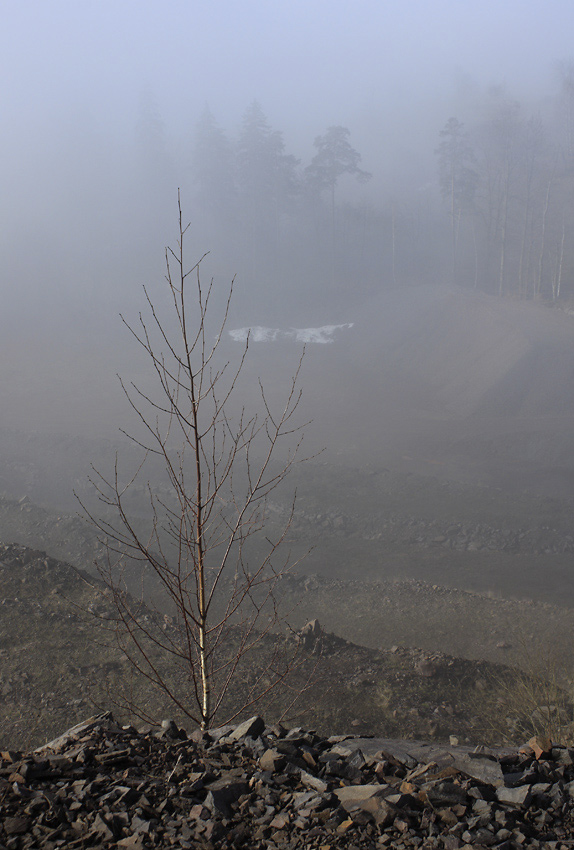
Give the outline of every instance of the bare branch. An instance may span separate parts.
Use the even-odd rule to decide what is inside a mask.
[[[177,247],[166,249],[167,317],[144,287],[149,319],[139,314],[137,329],[121,317],[127,329],[149,358],[155,380],[154,391],[119,379],[124,393],[144,436],[122,431],[144,454],[134,473],[122,485],[117,457],[112,475],[106,476],[95,470],[92,482],[102,503],[115,514],[115,520],[97,517],[82,504],[83,511],[102,536],[108,558],[96,564],[117,615],[113,622],[117,642],[137,673],[166,696],[184,715],[205,729],[237,692],[230,717],[237,716],[276,688],[285,686],[298,664],[296,644],[285,639],[286,615],[278,595],[279,584],[292,565],[289,553],[282,552],[293,517],[294,499],[283,528],[268,534],[268,498],[299,461],[303,426],[295,421],[301,397],[299,382],[303,354],[295,368],[282,408],[273,412],[260,382],[260,410],[248,411],[234,403],[250,346],[249,335],[236,363],[221,360],[221,348],[235,283],[230,284],[213,340],[206,325],[216,284],[212,279],[204,289],[200,272],[205,255],[188,269],[185,263],[185,238],[190,225],[184,225],[179,194]],[[143,475],[145,465],[151,457],[158,459],[170,489],[160,494],[146,482],[149,517],[145,523],[130,516],[125,497]],[[127,591],[124,576],[137,563],[153,575],[162,595],[153,606],[151,598],[133,599]],[[142,717],[147,712],[130,695],[126,703]],[[242,682],[249,658],[249,682]],[[247,548],[248,541],[258,541],[255,549]],[[283,461],[275,467],[278,454],[283,453]]]

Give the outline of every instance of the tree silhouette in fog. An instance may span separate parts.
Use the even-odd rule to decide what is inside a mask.
[[[233,220],[236,208],[236,194],[234,174],[234,162],[232,146],[224,132],[218,124],[210,108],[206,104],[197,124],[194,141],[192,164],[193,175],[196,188],[196,199],[203,215],[209,215],[214,224],[220,225]]]
[[[455,117],[450,117],[440,134],[441,141],[436,151],[439,164],[439,177],[441,193],[448,206],[451,224],[452,268],[453,282],[457,283],[457,253],[461,222],[464,214],[472,211],[479,177],[475,168],[476,159],[463,124]]]
[[[312,192],[320,194],[326,190],[330,196],[331,218],[331,279],[334,284],[335,270],[336,226],[335,201],[336,187],[341,177],[346,174],[353,176],[362,183],[368,181],[372,175],[358,167],[362,157],[349,143],[350,131],[344,126],[333,126],[328,128],[325,135],[315,137],[314,144],[317,151],[310,164],[305,170],[308,185]]]
[[[249,203],[252,209],[258,212],[273,210],[279,210],[286,205],[297,189],[296,168],[299,162],[295,157],[285,153],[285,144],[281,132],[271,128],[260,105],[255,100],[244,113],[241,130],[237,145],[237,178],[243,198]]]
[[[351,145],[349,141],[350,131],[342,126],[333,126],[328,128],[325,134],[315,138],[314,145],[317,149],[317,153],[309,166],[305,169],[309,185],[321,191],[329,190],[333,196],[340,177],[346,174],[354,176],[361,182],[366,182],[371,178],[371,174],[359,168],[361,156]]]
[[[282,216],[289,212],[298,189],[297,167],[299,162],[294,156],[286,154],[282,133],[271,128],[261,107],[257,101],[253,101],[244,114],[236,149],[236,173],[243,220],[250,252],[251,273],[261,258],[261,250],[264,245],[268,260],[276,261],[281,235]]]

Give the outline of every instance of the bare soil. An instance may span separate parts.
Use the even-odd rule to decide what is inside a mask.
[[[295,559],[311,550],[298,568],[303,577],[288,592],[303,592],[298,614],[300,622],[317,616],[326,629],[370,652],[390,653],[393,646],[406,647],[405,652],[440,653],[464,662],[502,664],[531,670],[552,666],[565,683],[573,673],[574,585],[574,318],[544,305],[503,301],[476,293],[438,288],[387,293],[344,319],[355,325],[333,345],[308,346],[304,365],[302,419],[313,418],[306,443],[310,455],[326,446],[325,452],[297,469],[290,483],[298,489],[298,502],[290,540]],[[74,517],[74,489],[83,499],[94,499],[87,481],[92,461],[100,470],[112,469],[117,448],[128,469],[138,462],[131,448],[117,437],[117,425],[131,425],[115,376],[116,369],[146,386],[146,365],[118,333],[100,345],[97,338],[39,339],[17,349],[9,331],[0,343],[2,401],[0,433],[0,540],[34,547],[89,571],[98,546],[93,533]],[[275,405],[299,357],[292,345],[253,344],[241,399],[248,406],[255,398],[250,382],[260,375]],[[291,492],[278,493],[269,518],[270,529],[286,516]],[[135,516],[146,514],[141,490],[134,489],[132,505]],[[230,339],[224,353],[232,362],[238,352]],[[151,467],[148,477],[162,487],[160,471]]]

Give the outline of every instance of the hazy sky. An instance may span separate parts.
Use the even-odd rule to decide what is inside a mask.
[[[122,294],[133,284],[134,291],[163,270],[162,250],[172,231],[147,223],[148,243],[133,223],[138,202],[136,126],[144,92],[150,92],[158,106],[174,167],[166,193],[172,206],[180,179],[189,186],[193,127],[205,102],[231,136],[236,135],[245,107],[258,98],[273,128],[283,131],[287,150],[307,164],[313,153],[313,139],[331,125],[346,125],[374,180],[358,189],[384,205],[405,176],[415,190],[437,184],[435,150],[439,132],[453,111],[456,93],[466,86],[466,104],[472,104],[472,86],[506,85],[510,94],[531,104],[544,94],[557,92],[557,63],[573,59],[574,0],[208,0],[0,0],[0,291],[3,295],[0,327],[4,334],[27,330],[27,350],[31,350],[37,327],[44,329],[49,312],[61,320],[66,342],[74,332],[83,343],[86,321],[98,308],[117,318]],[[106,348],[96,334],[94,348]],[[51,332],[50,347],[60,337]],[[157,255],[157,269],[148,259]]]
[[[1,6],[0,49],[3,113],[15,130],[24,117],[43,115],[70,105],[83,107],[100,121],[114,123],[132,117],[143,85],[152,87],[168,126],[187,123],[187,112],[208,100],[214,112],[238,119],[246,104],[255,97],[260,100],[272,119],[301,115],[315,123],[318,131],[327,123],[348,123],[364,110],[385,109],[385,103],[412,97],[414,106],[452,78],[456,68],[484,82],[505,82],[514,90],[538,90],[548,80],[556,61],[571,58],[574,6],[571,0],[288,0],[161,0],[4,0]]]
[[[332,124],[346,125],[374,180],[364,186],[354,183],[349,191],[367,192],[374,202],[393,193],[406,174],[415,190],[436,184],[434,151],[440,130],[452,112],[457,88],[506,84],[510,94],[533,103],[542,92],[557,92],[557,63],[573,58],[574,0],[240,0],[1,0],[0,5],[0,198],[0,284],[6,291],[15,275],[26,281],[38,280],[42,292],[68,284],[75,291],[78,279],[97,294],[99,280],[93,271],[93,256],[103,263],[101,246],[123,243],[108,210],[114,210],[118,221],[130,220],[128,192],[122,179],[134,158],[137,121],[145,91],[154,98],[165,128],[166,143],[178,170],[166,190],[175,197],[175,187],[188,178],[193,128],[206,101],[225,130],[235,136],[245,107],[258,98],[273,127],[284,132],[286,149],[307,164],[313,154],[313,139]],[[66,249],[55,244],[73,246],[80,259],[65,271]],[[26,264],[25,257],[35,251],[36,261]]]
[[[573,0],[244,0],[4,0],[0,4],[0,108],[3,122],[0,138],[0,181],[4,208],[0,207],[0,224],[28,216],[31,196],[38,216],[58,221],[59,212],[84,191],[87,205],[102,208],[102,185],[89,186],[91,159],[110,157],[108,173],[123,172],[131,156],[144,92],[150,93],[163,119],[167,148],[188,165],[195,121],[206,102],[228,133],[236,135],[245,107],[258,98],[273,127],[283,132],[287,149],[307,164],[314,152],[313,139],[332,124],[347,126],[373,180],[366,187],[353,183],[348,192],[366,194],[375,204],[382,192],[401,192],[405,173],[416,188],[428,185],[438,133],[455,107],[457,85],[505,84],[513,96],[535,101],[540,92],[556,91],[556,65],[574,56],[571,36],[574,29]],[[173,179],[179,185],[186,175],[176,174]]]

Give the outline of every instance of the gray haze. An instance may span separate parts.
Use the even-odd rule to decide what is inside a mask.
[[[10,751],[49,739],[118,693],[130,694],[129,720],[177,716],[184,703],[159,709],[124,666],[134,633],[151,662],[162,645],[176,662],[201,656],[215,680],[237,681],[252,714],[251,690],[281,676],[283,648],[259,666],[277,628],[277,647],[298,646],[284,723],[318,729],[483,744],[541,736],[573,744],[574,357],[574,0],[0,0],[0,571],[6,580],[0,599],[0,730]],[[186,271],[199,261],[203,296],[213,280],[205,339],[219,342],[208,366],[194,348],[194,391],[203,386],[198,456],[169,405],[186,393],[176,379],[184,350],[165,277],[166,245],[178,250],[178,190],[182,206]],[[298,367],[301,399],[261,480],[257,461],[266,456]],[[52,557],[92,573],[102,565],[107,601],[82,580],[77,595],[71,572]],[[152,334],[157,371],[128,328],[139,328],[140,310]],[[185,313],[193,326],[199,312],[193,274]],[[185,702],[205,673],[185,671]],[[235,662],[248,647],[256,650],[245,677]],[[309,619],[319,623],[296,645],[290,636]],[[99,625],[119,625],[108,654]],[[119,374],[145,414],[139,418],[122,391]],[[217,337],[231,284],[234,290],[225,331]],[[303,685],[307,650],[320,662]],[[154,328],[143,287],[162,322]],[[79,616],[93,610],[98,636]],[[282,611],[294,615],[284,644]],[[221,368],[224,375],[212,394],[204,390]],[[180,679],[168,662],[162,681]],[[247,624],[234,660],[233,638]],[[510,677],[512,666],[529,673],[523,680]]]
[[[452,308],[452,322],[468,323],[468,312],[491,314],[489,298],[520,293],[527,300],[574,297],[572,246],[560,242],[560,222],[572,220],[570,201],[553,192],[544,245],[539,234],[546,189],[571,144],[568,93],[574,8],[569,0],[350,2],[144,2],[5,0],[0,31],[2,133],[0,139],[1,211],[0,215],[2,400],[0,426],[88,434],[115,434],[125,408],[114,373],[137,376],[144,367],[117,315],[137,318],[144,283],[154,295],[161,291],[164,246],[177,238],[177,189],[181,187],[184,216],[192,222],[188,245],[190,265],[206,251],[205,276],[223,290],[237,274],[232,327],[268,326],[285,330],[354,322],[347,335],[308,351],[306,413],[316,420],[315,444],[326,443],[334,454],[384,448],[385,463],[409,456],[404,446],[413,407],[422,412],[422,433],[431,439],[428,423],[446,410],[456,418],[499,403],[487,379],[476,377],[478,388],[457,399],[431,367],[446,368],[441,346],[453,327],[439,320],[453,282],[471,299]],[[530,120],[544,125],[532,198],[522,226],[522,207],[516,206],[503,276],[499,282],[500,251],[484,228],[488,152],[494,150],[503,118],[526,138]],[[453,115],[470,135],[481,175],[473,213],[459,201],[457,269],[453,272],[451,249],[452,212],[441,195],[437,157],[441,131]],[[241,143],[247,113],[256,101],[286,182],[265,199],[252,188]],[[334,220],[325,188],[311,182],[316,138],[341,127],[349,129],[348,144],[361,155],[357,168],[372,175],[343,174],[337,183]],[[273,381],[288,352],[296,363],[298,349],[283,342],[277,355],[255,351],[253,369]],[[208,114],[229,158],[231,177],[218,170],[206,135],[201,153],[201,123]],[[521,329],[493,336],[515,353],[524,342]],[[477,353],[488,349],[493,338],[470,323]],[[525,233],[533,251],[527,262],[522,247]],[[437,285],[435,299],[419,294]],[[464,373],[451,379],[466,387]],[[356,417],[357,404],[368,416]]]

